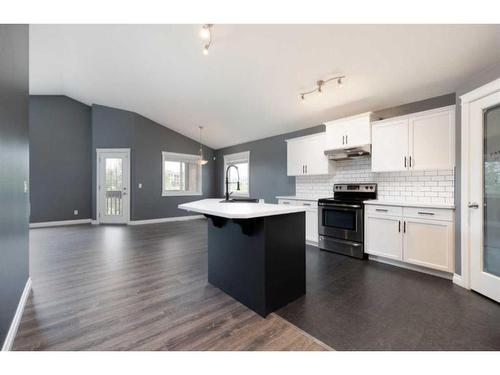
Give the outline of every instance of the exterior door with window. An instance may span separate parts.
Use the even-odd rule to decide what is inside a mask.
[[[470,232],[470,288],[499,302],[500,302],[500,91],[470,103],[469,110],[470,127],[469,132],[470,162],[469,167],[469,197],[468,209]]]
[[[98,173],[97,184],[98,200],[97,211],[99,223],[120,224],[127,224],[130,219],[130,151],[127,149],[97,149],[97,169]]]

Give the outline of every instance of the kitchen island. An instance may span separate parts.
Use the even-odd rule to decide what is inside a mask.
[[[180,209],[204,214],[208,220],[208,282],[222,290],[263,317],[305,294],[305,207],[258,203],[226,202],[222,203],[220,199],[205,199],[198,201],[179,205]]]

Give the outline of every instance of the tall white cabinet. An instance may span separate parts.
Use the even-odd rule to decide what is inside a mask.
[[[375,122],[372,123],[372,171],[379,172],[414,170],[424,170],[453,169],[455,165],[455,106],[446,107]]]

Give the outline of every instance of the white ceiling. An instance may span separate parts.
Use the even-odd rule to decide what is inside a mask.
[[[198,137],[198,125],[205,126],[204,143],[214,148],[219,148],[313,126],[322,122],[348,115],[379,109],[453,92],[471,75],[500,60],[500,25],[215,25],[209,56],[202,55],[202,42],[198,34],[200,25],[30,25],[30,94],[64,94],[87,104],[100,104],[134,111],[194,139]],[[326,78],[335,73],[347,75],[343,89],[329,83],[323,95],[312,95],[303,102],[299,99],[299,91],[312,89],[316,80]]]

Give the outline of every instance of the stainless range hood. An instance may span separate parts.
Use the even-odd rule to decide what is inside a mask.
[[[362,157],[370,155],[371,151],[371,145],[366,145],[362,146],[343,149],[327,150],[323,153],[331,160],[344,160]]]

